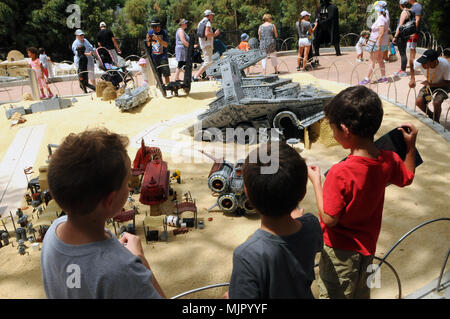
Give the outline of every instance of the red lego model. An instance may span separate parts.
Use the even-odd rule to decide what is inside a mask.
[[[143,204],[148,205],[157,205],[162,203],[169,198],[170,173],[167,166],[167,162],[163,161],[161,152],[159,148],[145,146],[143,139],[140,147],[133,162],[133,170],[132,168],[133,175],[137,175],[144,174],[144,176],[141,188],[139,201]]]

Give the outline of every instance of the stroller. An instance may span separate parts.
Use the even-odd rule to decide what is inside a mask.
[[[99,62],[99,68],[107,73],[101,75],[101,78],[106,81],[111,82],[116,89],[120,88],[122,81],[125,88],[128,82],[132,81],[134,82],[132,75],[127,71],[125,65],[118,66],[114,61],[109,51],[104,47],[100,47],[96,49],[96,57]]]

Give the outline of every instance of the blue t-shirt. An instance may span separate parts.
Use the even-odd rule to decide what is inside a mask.
[[[152,57],[155,58],[161,59],[163,58],[167,58],[167,47],[162,46],[158,41],[152,40],[151,39],[152,53]],[[169,38],[168,33],[166,30],[162,29],[158,32],[156,32],[152,29],[150,30],[149,30],[148,34],[150,37],[154,34],[159,36],[162,37],[162,40],[168,43],[169,42]]]
[[[419,32],[421,27],[423,15],[423,8],[421,4],[417,3],[411,7],[411,11],[413,12],[415,17],[420,16],[421,16],[421,22],[419,24],[418,28],[417,33]]]

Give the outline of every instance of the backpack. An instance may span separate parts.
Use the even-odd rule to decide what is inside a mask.
[[[407,22],[404,23],[399,29],[399,36],[405,39],[409,38],[412,35],[416,33],[417,33],[416,25],[415,16],[414,12],[410,11],[409,12],[410,16]]]
[[[209,20],[205,19],[203,21],[199,23],[196,34],[197,34],[198,38],[203,38],[207,37],[205,35],[206,29],[206,25],[208,21]]]

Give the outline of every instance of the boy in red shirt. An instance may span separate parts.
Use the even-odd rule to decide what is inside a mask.
[[[363,86],[354,86],[343,90],[324,108],[325,116],[329,120],[335,140],[345,149],[350,149],[350,154],[347,159],[331,167],[322,188],[320,169],[314,165],[308,168],[309,177],[314,187],[324,238],[324,247],[319,264],[319,298],[370,298],[370,289],[367,284],[368,268],[372,263],[381,226],[385,187],[389,183],[402,187],[412,183],[415,171],[415,145],[418,129],[408,122],[397,128],[402,132],[407,148],[407,153],[404,163],[397,154],[391,151],[379,150],[374,143],[374,136],[382,122],[383,112],[381,100],[375,92]]]

